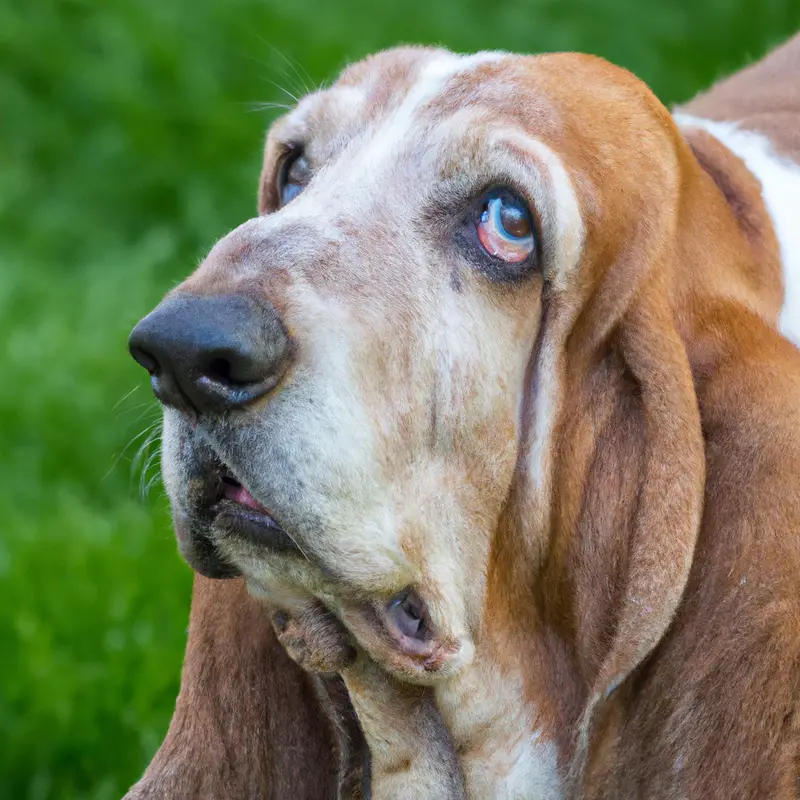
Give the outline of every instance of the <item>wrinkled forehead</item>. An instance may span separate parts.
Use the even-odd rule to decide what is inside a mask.
[[[527,200],[538,219],[546,279],[555,276],[551,269],[558,265],[566,287],[585,243],[595,235],[623,243],[639,209],[657,207],[664,197],[673,195],[677,176],[674,139],[679,136],[666,110],[643,83],[628,72],[596,57],[570,53],[523,56],[494,51],[463,55],[427,48],[401,48],[383,52],[348,67],[332,87],[304,98],[293,111],[274,125],[268,137],[262,185],[262,211],[277,207],[275,181],[282,154],[300,147],[315,178],[286,218],[305,213],[316,198],[318,207],[357,221],[385,208],[394,210],[394,221],[411,220],[438,204],[446,207],[448,199],[477,195],[494,185],[509,186]]]
[[[420,173],[453,154],[461,161],[452,167],[469,166],[463,162],[498,144],[516,144],[527,151],[545,148],[554,155],[579,188],[584,213],[601,204],[601,193],[621,195],[611,188],[629,176],[652,170],[653,162],[664,162],[669,115],[644,84],[626,71],[596,57],[573,54],[523,56],[493,51],[461,56],[444,50],[408,47],[384,51],[348,67],[333,86],[302,99],[295,110],[275,124],[268,137],[267,162],[277,162],[283,147],[300,145],[314,168],[336,161],[349,162],[347,177],[385,181],[387,171],[410,182],[427,177]]]
[[[456,146],[462,155],[469,153],[468,141],[486,138],[489,129],[533,126],[542,138],[556,133],[559,115],[545,93],[532,92],[529,67],[524,58],[500,52],[485,52],[469,55],[457,55],[447,51],[419,48],[404,48],[381,53],[349,67],[331,88],[304,99],[293,113],[276,126],[270,137],[280,142],[302,142],[310,161],[324,165],[347,149],[356,156],[365,178],[405,160],[405,174],[414,173],[414,166],[424,169],[426,156],[440,159],[449,146]],[[524,120],[520,119],[521,92],[525,91]]]

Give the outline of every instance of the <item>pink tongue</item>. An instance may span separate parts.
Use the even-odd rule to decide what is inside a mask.
[[[239,486],[225,485],[224,490],[226,497],[232,501],[262,512],[267,513],[267,510],[260,504],[259,504],[246,488],[240,485]]]

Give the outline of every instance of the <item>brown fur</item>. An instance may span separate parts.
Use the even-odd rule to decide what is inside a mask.
[[[683,132],[702,168],[708,173],[727,201],[752,252],[752,270],[747,279],[750,285],[754,310],[773,324],[777,324],[777,313],[781,306],[783,294],[783,280],[777,240],[761,194],[761,188],[758,181],[739,159],[710,134],[703,130],[691,127]]]
[[[556,351],[557,407],[542,479],[534,482],[521,447],[515,477],[492,537],[476,662],[524,666],[524,697],[536,710],[540,736],[556,744],[567,796],[588,798],[689,797],[793,798],[797,793],[800,680],[800,353],[774,330],[781,297],[777,244],[755,184],[738,160],[700,132],[683,139],[666,112],[638,81],[596,59],[572,55],[546,57],[547,70],[529,69],[542,106],[518,112],[521,126],[535,130],[576,177],[585,238],[579,273],[565,289],[543,288],[542,317],[530,367],[533,385],[545,354]],[[338,765],[323,754],[335,740],[330,722],[312,732],[311,716],[321,711],[306,680],[280,652],[264,615],[228,585],[199,580],[182,690],[168,739],[133,796],[234,796],[238,791],[273,796],[332,796]],[[362,722],[374,735],[403,716],[405,686],[384,715],[367,703],[389,678],[368,661],[365,682],[342,668]],[[483,729],[461,725],[453,741],[466,771],[492,756],[498,745]],[[711,116],[717,99],[746,90],[755,105],[751,71],[712,91],[692,112]],[[450,740],[434,709],[423,710],[434,745]],[[405,83],[415,67],[404,50],[392,79]],[[269,206],[272,151],[268,148],[261,203]],[[395,741],[387,751],[386,772],[405,765]],[[491,65],[475,74],[479,86],[489,86],[501,68]],[[241,715],[235,728],[219,728],[227,707]],[[437,696],[445,725],[450,724],[445,684]],[[363,279],[357,289],[367,298],[377,289]],[[612,122],[603,111],[611,101],[621,110]],[[215,735],[223,738],[222,757],[213,751]],[[287,744],[294,736],[304,750],[298,754]],[[225,279],[220,269],[203,286]]]
[[[276,642],[265,607],[247,594],[242,580],[212,581],[197,575],[195,580],[189,636],[180,692],[168,734],[141,781],[125,796],[131,800],[158,798],[256,798],[283,800],[288,796],[313,800],[338,797],[338,782],[344,776],[342,766],[352,758],[346,747],[359,748],[358,738],[353,743],[333,729],[327,710],[349,728],[346,698],[338,697],[336,685],[329,694],[317,678],[309,675],[296,666]]]

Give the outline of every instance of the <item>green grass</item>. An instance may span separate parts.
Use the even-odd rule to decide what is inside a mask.
[[[318,0],[168,0],[33,0],[0,4],[0,462],[3,467],[0,512],[0,799],[118,798],[145,766],[165,732],[178,686],[192,576],[176,555],[165,499],[158,483],[144,500],[133,460],[145,429],[158,415],[143,379],[125,351],[126,333],[166,290],[192,269],[215,238],[251,215],[266,115],[247,110],[257,101],[287,101],[277,83],[296,93],[302,84],[292,64],[300,64],[314,83],[332,77],[345,62],[397,42],[441,43],[460,50],[496,48],[524,51],[571,49],[599,53],[636,71],[668,102],[684,99],[717,76],[760,54],[800,25],[800,0],[708,0],[650,0],[483,2],[477,0],[390,4],[378,12],[369,0],[323,3]]]

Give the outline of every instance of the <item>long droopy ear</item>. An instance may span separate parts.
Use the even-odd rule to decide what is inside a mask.
[[[652,652],[667,631],[683,595],[701,522],[705,487],[705,447],[695,387],[704,381],[710,355],[703,321],[712,310],[732,302],[774,324],[782,297],[778,249],[759,193],[726,155],[712,151],[712,143],[693,139],[691,149],[673,132],[677,180],[673,213],[669,197],[663,199],[660,223],[649,228],[662,234],[645,236],[647,273],[637,283],[625,268],[608,271],[602,291],[624,299],[618,276],[637,285],[634,294],[623,306],[606,348],[591,350],[600,357],[593,368],[581,370],[579,359],[572,362],[585,378],[571,397],[586,409],[604,405],[605,426],[583,435],[580,408],[568,410],[564,430],[564,444],[585,437],[593,442],[593,463],[580,477],[580,509],[575,518],[571,569],[579,662],[589,690],[579,726],[571,777],[577,790],[587,755],[593,721],[601,702]],[[608,324],[588,316],[579,341],[591,341],[590,329],[610,330]],[[569,449],[565,448],[561,474],[570,470]],[[570,498],[560,508],[569,515]]]
[[[561,411],[552,436],[552,466],[549,489],[548,548],[540,569],[542,616],[572,648],[581,687],[573,710],[575,727],[569,782],[578,798],[595,719],[604,699],[652,653],[668,630],[684,592],[701,523],[705,485],[705,448],[695,386],[705,372],[703,316],[719,303],[736,302],[772,321],[775,304],[774,255],[742,220],[719,187],[683,141],[673,133],[676,179],[660,203],[638,208],[639,222],[628,221],[626,241],[609,249],[613,257],[595,286],[566,337],[557,379],[561,382]]]
[[[639,396],[638,410],[635,403],[620,403],[640,418],[635,424],[629,418],[626,430],[617,432],[619,457],[629,457],[638,437],[641,448],[639,457],[630,459],[640,470],[629,486],[637,488],[636,495],[625,498],[631,503],[626,549],[616,567],[625,567],[610,578],[619,585],[615,604],[610,610],[611,636],[592,682],[584,722],[586,734],[595,703],[615,687],[653,650],[666,631],[679,604],[688,576],[701,518],[705,471],[704,450],[700,421],[687,354],[676,329],[669,306],[651,287],[646,287],[623,319],[619,334],[619,356],[630,376],[632,391]],[[606,486],[586,486],[583,535],[592,536],[593,491],[606,493],[616,476],[608,474]],[[610,418],[613,427],[625,421]],[[639,436],[630,439],[634,426]]]
[[[680,602],[688,576],[701,519],[705,463],[701,425],[688,358],[669,304],[662,276],[656,270],[640,286],[614,332],[604,357],[587,370],[580,390],[571,393],[561,433],[564,446],[554,481],[569,490],[556,500],[554,524],[573,533],[556,547],[562,551],[559,585],[571,584],[571,624],[580,671],[586,683],[587,699],[579,726],[573,770],[581,771],[587,752],[595,708],[651,653],[665,633]],[[570,463],[572,456],[581,454],[583,464]]]
[[[335,795],[340,781],[341,743],[345,736],[337,736],[336,703],[350,707],[343,690],[334,698],[332,688],[314,683],[320,680],[301,671],[276,640],[265,607],[247,594],[243,580],[209,580],[198,575],[195,580],[190,627],[180,692],[167,737],[143,777],[126,796],[126,800],[169,797],[178,800],[201,797],[319,798]],[[359,743],[348,730],[348,745],[357,748]]]
[[[578,791],[585,768],[595,713],[604,699],[652,653],[670,626],[686,585],[701,521],[705,480],[704,440],[686,338],[692,309],[681,307],[697,288],[680,286],[687,272],[717,270],[711,263],[721,254],[705,244],[701,220],[718,214],[722,221],[715,234],[738,242],[741,236],[719,193],[675,131],[675,177],[666,184],[665,197],[625,203],[630,211],[614,240],[602,239],[603,232],[589,230],[581,269],[589,270],[593,281],[568,316],[563,311],[572,299],[546,296],[540,339],[533,361],[530,432],[512,502],[517,522],[502,533],[494,546],[489,591],[510,599],[501,601],[515,619],[535,616],[531,639],[558,641],[561,655],[571,662],[568,668],[553,667],[555,675],[573,675],[575,685],[563,692],[561,718],[572,732],[565,746],[570,757],[568,783]],[[528,609],[513,609],[533,583],[536,602],[533,616],[528,592]],[[509,592],[509,581],[520,589]]]

